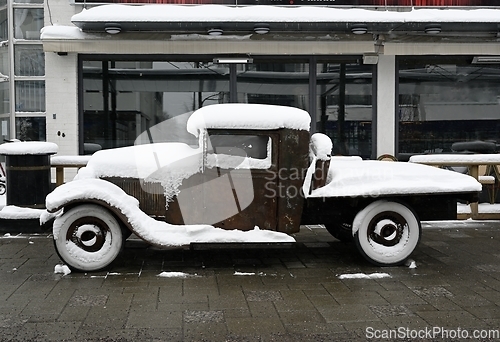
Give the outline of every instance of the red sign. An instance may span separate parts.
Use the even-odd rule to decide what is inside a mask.
[[[131,3],[154,4],[213,4],[236,5],[318,5],[341,6],[401,6],[430,7],[437,6],[441,7],[452,6],[478,6],[499,7],[498,0],[75,0],[79,3]]]

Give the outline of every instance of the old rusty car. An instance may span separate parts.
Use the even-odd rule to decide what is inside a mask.
[[[56,188],[46,199],[47,212],[41,221],[52,223],[55,247],[62,260],[74,270],[93,271],[108,267],[119,254],[128,236],[132,233],[152,245],[163,247],[206,242],[247,242],[294,241],[290,234],[298,233],[303,224],[323,224],[331,234],[342,240],[353,240],[361,253],[368,261],[381,266],[403,264],[416,247],[421,237],[421,220],[442,220],[455,219],[457,214],[457,200],[475,201],[482,186],[470,176],[422,165],[399,162],[362,160],[358,157],[331,156],[332,142],[327,136],[317,133],[311,136],[309,132],[310,116],[304,110],[282,106],[251,104],[219,104],[205,107],[194,112],[187,122],[187,129],[195,138],[196,144],[162,141],[163,131],[147,130],[135,146],[99,151],[94,154],[85,168],[81,169],[75,179]]]

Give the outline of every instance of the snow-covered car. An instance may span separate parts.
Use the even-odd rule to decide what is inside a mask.
[[[187,129],[197,140],[197,144],[155,142],[150,131],[143,133],[151,139],[135,146],[97,151],[73,180],[56,188],[46,199],[47,214],[42,217],[42,223],[52,223],[55,247],[62,260],[74,270],[93,271],[108,267],[119,254],[127,237],[132,233],[152,245],[163,247],[215,242],[294,242],[292,234],[297,233],[303,224],[324,224],[330,233],[341,240],[353,240],[361,253],[368,261],[381,266],[403,264],[416,247],[421,237],[421,220],[440,220],[457,219],[457,201],[475,201],[482,186],[472,177],[454,172],[412,163],[362,160],[358,157],[331,157],[332,141],[324,134],[309,135],[310,116],[306,111],[291,107],[253,104],[222,104],[208,106],[195,111],[187,122]]]

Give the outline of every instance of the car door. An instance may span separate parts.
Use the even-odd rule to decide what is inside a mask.
[[[177,202],[185,224],[211,224],[221,228],[230,229],[250,230],[257,226],[262,229],[276,230],[277,222],[277,187],[278,181],[277,172],[278,150],[277,146],[279,134],[275,131],[217,130],[208,130],[203,141],[204,158],[202,172],[185,180],[179,189],[177,197]]]

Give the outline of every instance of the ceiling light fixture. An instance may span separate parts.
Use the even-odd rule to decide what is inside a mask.
[[[213,61],[216,64],[244,64],[253,63],[253,59],[251,58],[226,58],[222,57],[220,58],[214,58]]]
[[[430,24],[426,26],[425,25],[424,32],[427,34],[437,34],[441,33],[441,25],[439,24]]]
[[[265,23],[258,23],[254,25],[254,32],[258,34],[265,34],[269,33],[270,29],[270,28],[269,24]]]
[[[122,29],[120,24],[118,23],[106,23],[105,26],[105,32],[109,34],[116,34],[120,33]]]
[[[475,56],[474,58],[473,56],[472,64],[499,64],[500,62],[500,56]]]
[[[356,24],[351,27],[351,32],[354,34],[359,35],[366,34],[368,31],[368,29],[366,25],[364,24]]]
[[[215,36],[219,36],[223,34],[223,30],[222,29],[218,27],[214,27],[207,30],[208,35]]]

